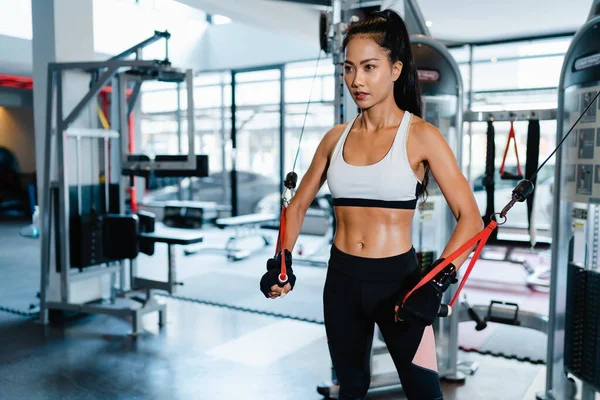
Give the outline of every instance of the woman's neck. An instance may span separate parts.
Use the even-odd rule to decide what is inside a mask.
[[[368,132],[375,132],[392,126],[395,127],[399,125],[405,111],[400,110],[392,98],[392,102],[388,101],[377,104],[367,109],[362,111],[360,125],[362,129]]]

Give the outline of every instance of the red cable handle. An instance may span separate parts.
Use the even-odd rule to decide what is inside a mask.
[[[517,146],[515,134],[513,121],[510,121],[510,128],[507,142],[500,170],[501,177],[504,173],[506,159],[510,145],[511,139],[513,142],[514,148],[517,160],[517,174],[522,177],[523,173],[520,164]]]
[[[287,207],[283,204],[280,219],[280,226],[277,243],[276,250],[276,254],[281,250],[281,271],[279,277],[281,283],[287,282],[287,270],[285,262],[285,252],[283,248],[285,238],[286,222],[286,218],[285,216]]]
[[[419,283],[410,291],[406,294],[402,302],[403,305],[410,295],[415,291],[427,283],[431,280],[448,265],[463,253],[478,242],[479,242],[474,255],[469,264],[462,280],[452,300],[449,305],[453,306],[457,300],[459,294],[462,289],[484,246],[491,234],[497,226],[497,221],[491,221],[483,230],[478,233],[457,250],[447,257],[439,264],[419,281]]]

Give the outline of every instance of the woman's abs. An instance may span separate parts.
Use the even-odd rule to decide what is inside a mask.
[[[334,240],[335,246],[343,252],[357,256],[369,258],[383,258],[405,253],[412,248],[411,232],[414,210],[353,207],[335,207],[336,221],[336,232]]]

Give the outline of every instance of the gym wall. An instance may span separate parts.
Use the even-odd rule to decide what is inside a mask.
[[[8,149],[16,156],[19,163],[21,173],[32,173],[36,172],[35,140],[33,118],[33,109],[31,106],[25,107],[6,107],[0,106],[0,146]]]

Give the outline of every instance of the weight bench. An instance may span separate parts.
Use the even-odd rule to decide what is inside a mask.
[[[140,288],[149,289],[164,290],[173,295],[176,285],[184,285],[176,280],[176,264],[174,247],[178,245],[186,246],[199,243],[203,241],[203,235],[192,231],[186,231],[178,229],[175,233],[175,229],[162,228],[157,231],[148,233],[140,233],[140,239],[141,243],[154,244],[159,243],[163,243],[167,244],[168,250],[168,282],[139,278],[132,276],[132,286],[135,290]]]
[[[263,247],[271,244],[271,239],[259,230],[262,224],[274,222],[279,220],[279,216],[275,214],[248,214],[248,215],[220,218],[215,221],[215,225],[221,229],[234,228],[235,232],[227,241],[224,248],[220,249],[196,248],[184,249],[184,254],[187,256],[206,250],[212,250],[225,251],[227,258],[231,261],[238,261],[248,257]],[[264,242],[264,246],[251,250],[245,250],[234,247],[239,240],[254,236],[260,236]]]
[[[132,262],[130,273],[130,290],[112,294],[124,298],[128,298],[141,304],[141,308],[136,313],[135,309],[121,313],[113,312],[117,315],[126,316],[131,316],[132,326],[132,335],[139,335],[142,331],[142,317],[146,314],[157,310],[159,314],[159,326],[164,326],[166,319],[166,305],[158,302],[152,292],[154,290],[161,290],[173,294],[177,285],[183,285],[183,283],[176,281],[176,264],[175,259],[174,246],[179,245],[187,245],[199,243],[203,241],[203,236],[196,233],[177,230],[177,232],[169,232],[172,230],[162,228],[157,232],[139,233],[140,245],[149,245],[153,246],[157,243],[165,243],[168,247],[168,281],[161,281],[136,277],[136,267]],[[124,276],[121,277],[121,284],[124,280]],[[145,291],[145,296],[141,295]]]

